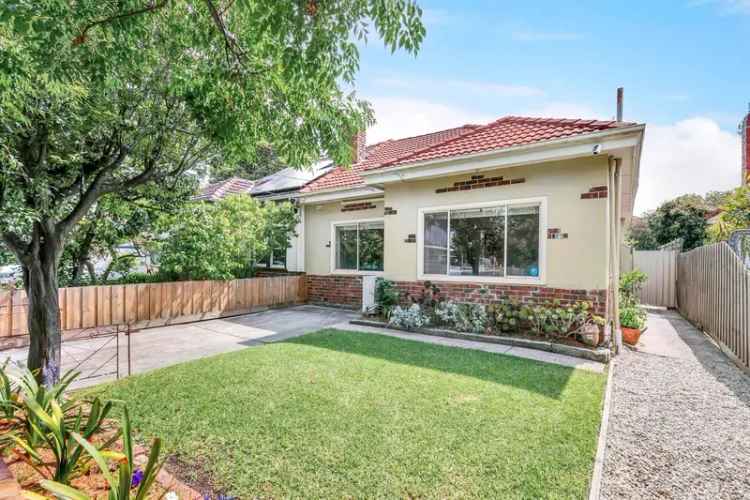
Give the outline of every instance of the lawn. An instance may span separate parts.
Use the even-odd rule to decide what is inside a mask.
[[[343,498],[357,497],[444,498],[585,498],[595,453],[605,377],[590,372],[501,355],[419,343],[373,334],[325,330],[285,342],[258,347],[167,368],[96,389],[128,402],[141,438],[163,437],[167,451],[195,467],[186,470],[206,472],[224,491],[242,498],[264,497]]]

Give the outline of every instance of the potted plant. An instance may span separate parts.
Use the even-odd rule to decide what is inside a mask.
[[[645,325],[646,315],[645,311],[641,307],[634,305],[627,305],[620,310],[620,323],[624,342],[630,345],[636,345],[641,335]]]

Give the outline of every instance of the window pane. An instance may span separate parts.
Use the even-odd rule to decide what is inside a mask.
[[[359,223],[359,271],[383,271],[384,239],[384,224],[382,221]]]
[[[467,276],[504,276],[505,207],[491,207],[478,209],[452,210],[450,214],[451,240],[451,253],[449,274]]]
[[[272,253],[272,266],[277,267],[286,267],[286,250],[279,249],[275,249]]]
[[[529,206],[527,207],[510,207],[508,214],[508,275],[538,277],[539,273],[539,206]]]
[[[336,269],[357,270],[357,224],[345,225],[336,226]]]
[[[442,212],[440,213],[432,213],[424,215],[424,226],[423,245],[424,253],[423,270],[424,274],[447,274],[448,238],[448,212]]]

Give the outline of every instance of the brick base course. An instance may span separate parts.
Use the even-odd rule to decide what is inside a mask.
[[[440,291],[441,297],[459,302],[491,303],[503,298],[513,298],[524,303],[540,303],[557,299],[563,304],[571,304],[581,300],[591,302],[594,314],[604,315],[606,304],[606,290],[594,290],[568,289],[529,285],[511,285],[446,282],[433,282]],[[362,280],[360,276],[339,276],[307,275],[308,299],[312,303],[336,305],[353,308],[361,308]],[[409,296],[417,299],[421,297],[426,281],[405,282],[396,280],[395,285],[400,289],[406,302]],[[482,288],[487,292],[481,293]]]
[[[362,302],[362,280],[361,276],[336,275],[307,275],[307,285],[308,301],[312,303],[333,305],[356,309],[361,308]]]
[[[604,316],[606,305],[606,289],[594,290],[568,289],[529,285],[517,285],[485,284],[450,282],[433,282],[440,292],[440,297],[458,302],[491,303],[501,299],[507,299],[514,298],[520,302],[533,304],[542,303],[556,299],[565,305],[572,304],[579,301],[591,302],[593,313]],[[426,281],[408,282],[394,282],[405,296],[410,296],[416,299],[421,298]]]

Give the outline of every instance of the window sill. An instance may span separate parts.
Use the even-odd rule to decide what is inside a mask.
[[[478,276],[433,275],[430,275],[418,274],[418,281],[449,282],[478,283],[517,285],[536,285],[540,286],[545,285],[544,279],[537,277],[500,277]]]
[[[369,271],[347,270],[342,270],[336,269],[331,271],[331,275],[351,275],[374,276],[383,276],[385,272],[381,271]]]

